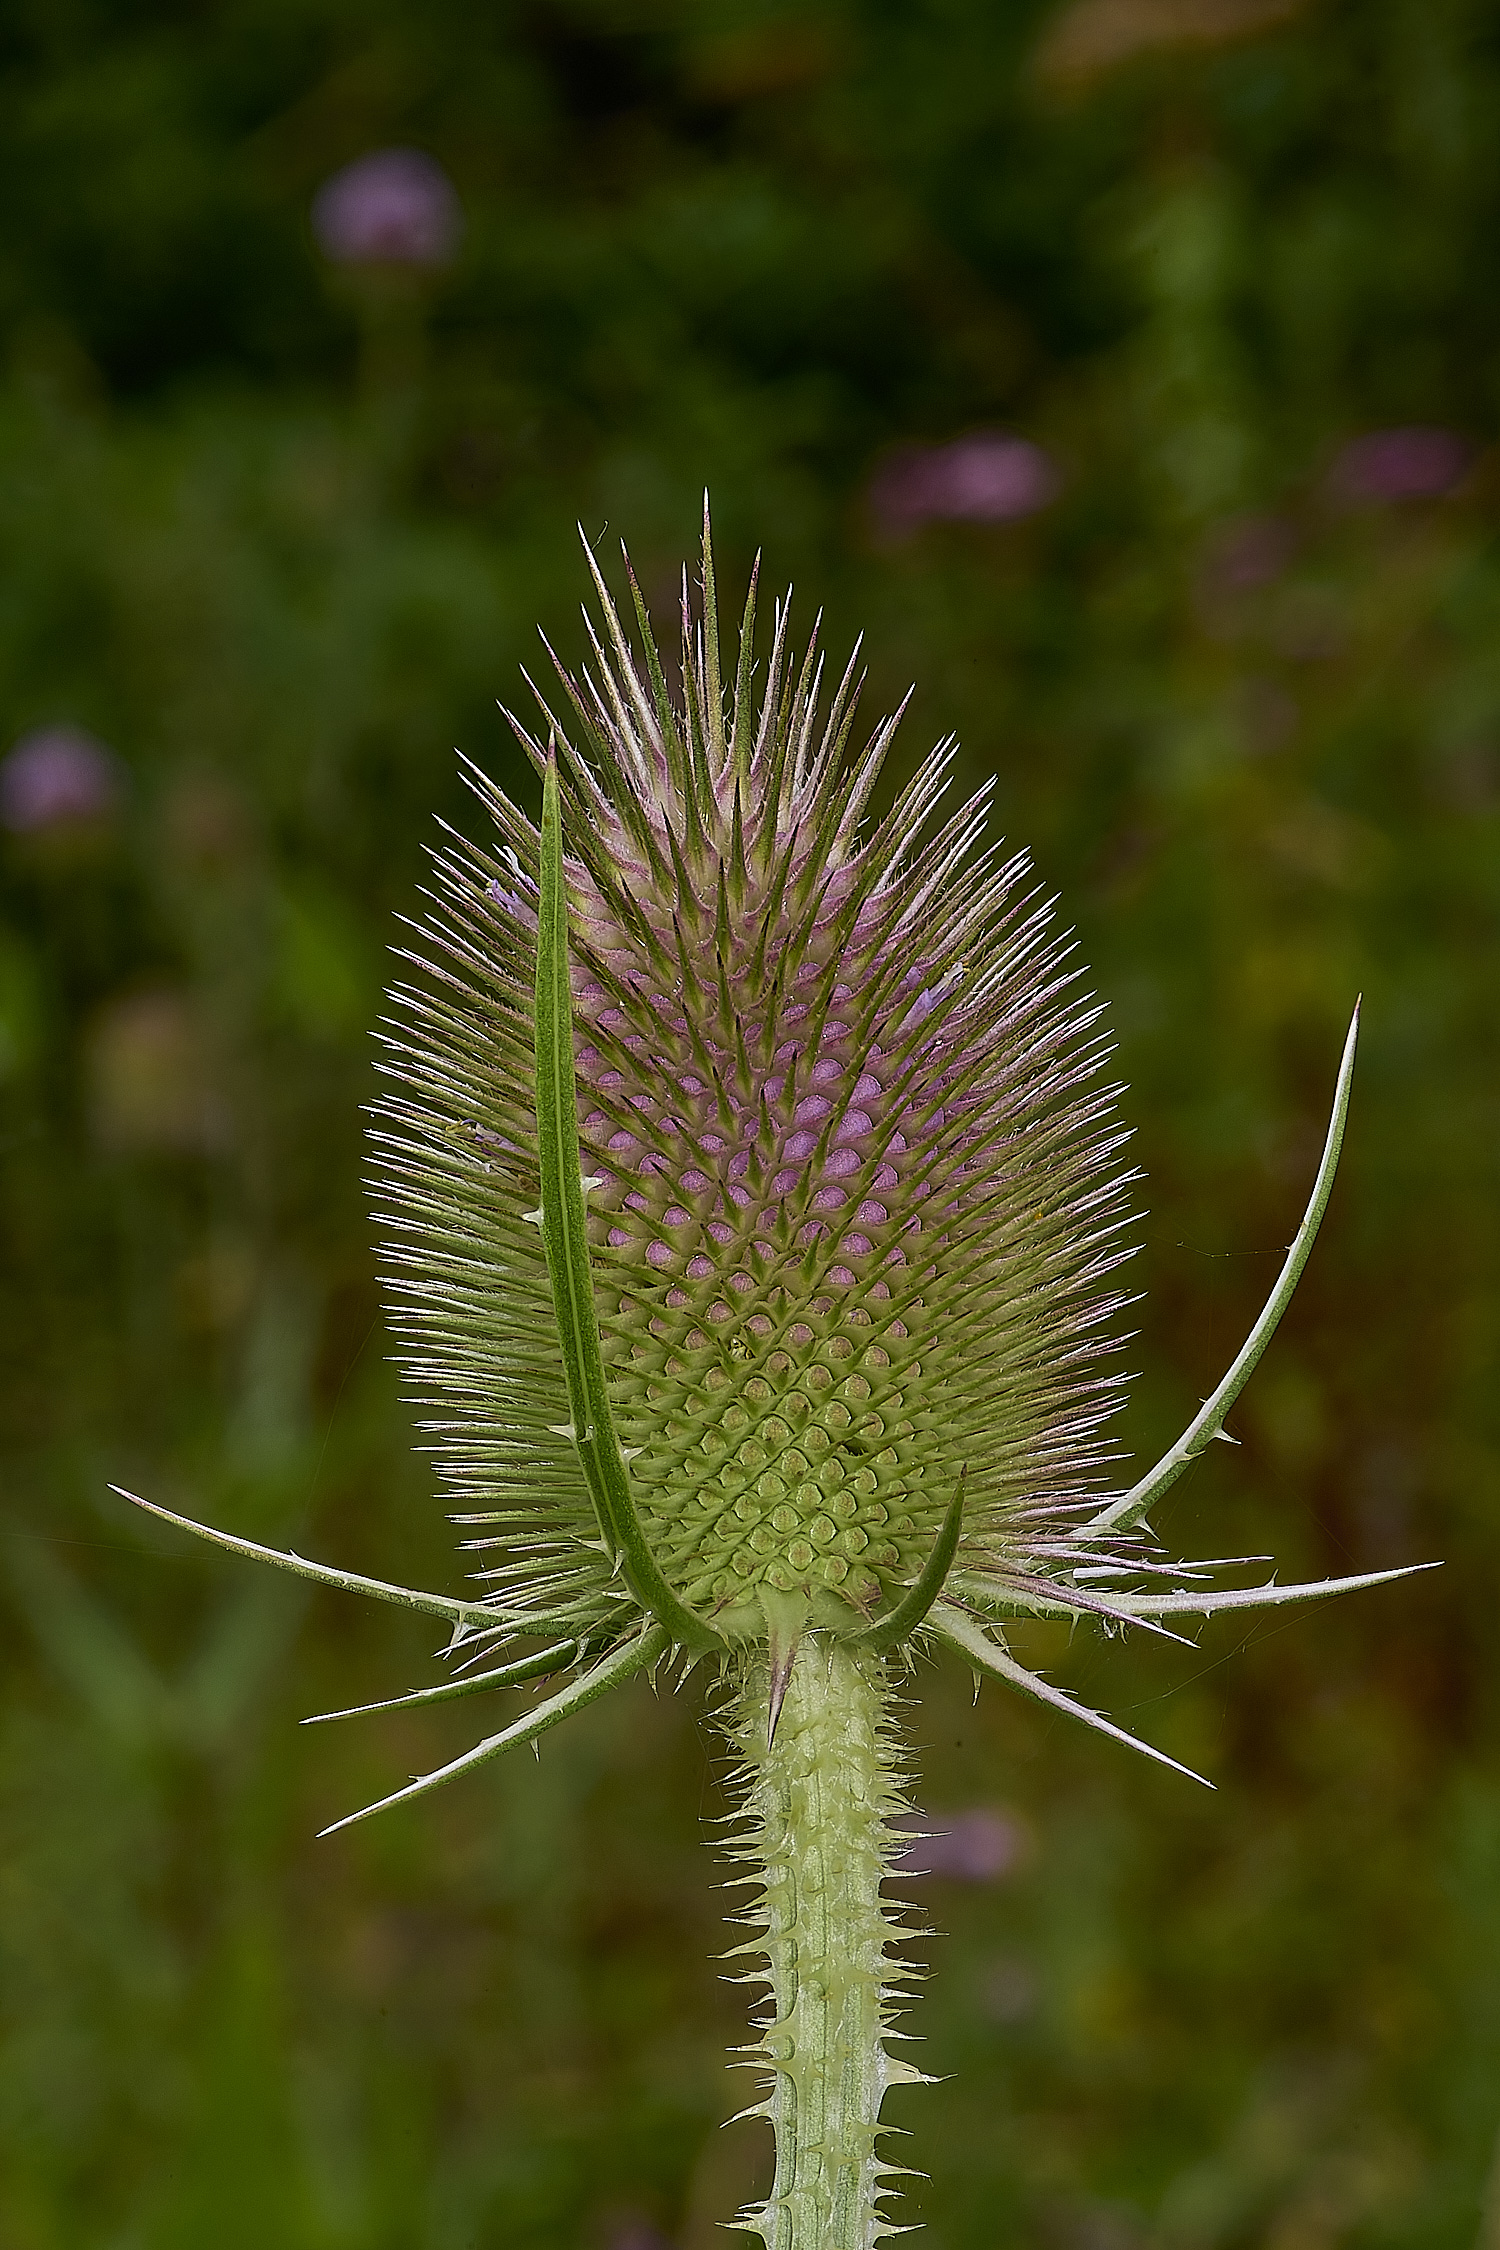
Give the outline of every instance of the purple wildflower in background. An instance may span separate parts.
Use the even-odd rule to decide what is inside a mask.
[[[989,1884],[1014,1871],[1025,1855],[1028,1839],[1025,1829],[1015,1817],[995,1806],[977,1806],[957,1813],[932,1815],[930,1827],[921,1816],[906,1817],[893,1825],[911,1830],[911,1841],[893,1862],[893,1873],[903,1876],[930,1875],[973,1884]]]
[[[53,725],[35,729],[22,736],[0,765],[0,824],[19,834],[101,822],[115,811],[122,791],[119,769],[113,754],[91,734],[70,725]]]
[[[1002,432],[977,432],[943,446],[907,446],[890,455],[871,481],[870,504],[883,531],[901,537],[929,520],[1012,521],[1040,511],[1056,497],[1061,481],[1057,466],[1041,448],[1027,440]]]
[[[1441,426],[1409,425],[1368,432],[1345,445],[1335,460],[1329,481],[1338,496],[1357,502],[1388,502],[1441,496],[1453,488],[1473,460],[1474,448],[1461,434]]]
[[[319,191],[312,208],[312,226],[325,255],[338,264],[438,267],[451,261],[463,232],[463,211],[450,179],[433,157],[415,148],[395,147],[372,152],[335,173]]]

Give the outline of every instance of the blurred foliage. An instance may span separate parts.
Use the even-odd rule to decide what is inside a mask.
[[[571,525],[628,536],[652,601],[665,609],[708,482],[726,558],[825,600],[833,646],[869,628],[871,716],[918,679],[908,754],[952,726],[1063,900],[1114,1015],[1148,1189],[1132,1446],[1169,1438],[1238,1344],[1302,1205],[1348,1005],[1365,991],[1366,1029],[1344,1180],[1296,1308],[1217,1456],[1174,1503],[1171,1535],[1191,1552],[1275,1552],[1286,1575],[1447,1556],[1437,1577],[1180,1649],[1034,1641],[1066,1681],[1214,1774],[1216,1798],[937,1670],[913,1715],[925,1806],[1005,1805],[1031,1844],[1002,1880],[914,1893],[942,1928],[917,2022],[940,2087],[900,2098],[933,2250],[1237,2250],[1500,2243],[1500,1761],[1495,1690],[1500,558],[1500,18],[1478,0],[823,0],[691,10],[673,0],[550,0],[489,11],[414,0],[15,0],[0,19],[0,739],[70,724],[113,746],[129,784],[113,816],[0,838],[0,1039],[8,1686],[0,1741],[0,2250],[548,2250],[568,2244],[705,2249],[766,2158],[721,2066],[745,1997],[718,1982],[720,1756],[694,1699],[631,1690],[517,1763],[324,1846],[317,1825],[469,1737],[465,1710],[299,1736],[296,1716],[421,1681],[430,1642],[415,1620],[270,1584],[131,1522],[105,1481],[385,1576],[458,1587],[460,1569],[382,1355],[357,1132],[394,911],[412,910],[434,814],[469,822],[452,744],[524,790],[501,717],[542,619],[571,659],[583,576]],[[340,164],[391,142],[430,149],[466,206],[462,257],[428,276],[328,268],[312,244],[310,197]],[[865,495],[889,449],[1002,425],[1061,464],[1063,496],[1031,520],[881,535]],[[1402,501],[1351,495],[1335,464],[1361,431],[1451,427],[1473,456],[1452,489]]]

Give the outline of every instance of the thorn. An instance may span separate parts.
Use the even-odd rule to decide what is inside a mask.
[[[786,1693],[790,1683],[798,1647],[793,1643],[781,1650],[774,1651],[771,1660],[767,1744],[768,1749],[773,1746]]]
[[[1213,1432],[1214,1439],[1232,1446],[1239,1446],[1241,1441],[1233,1437],[1221,1427]]]
[[[544,1222],[544,1210],[540,1208],[521,1214],[524,1222],[534,1224],[540,1229]]]
[[[782,1594],[763,1584],[760,1589],[760,1600],[768,1631],[767,1653],[769,1678],[767,1749],[773,1746],[782,1710],[808,1616],[808,1604],[804,1596]]]
[[[605,1181],[603,1176],[581,1174],[581,1187],[585,1196],[604,1185]]]

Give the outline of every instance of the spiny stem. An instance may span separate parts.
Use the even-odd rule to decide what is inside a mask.
[[[881,2103],[888,2085],[922,2081],[922,2074],[886,2052],[897,1985],[913,1972],[890,1949],[902,1933],[880,1891],[895,1845],[890,1822],[902,1803],[882,1662],[823,1633],[811,1633],[798,1650],[773,1739],[768,1739],[769,1674],[764,1659],[752,1660],[729,1725],[747,1767],[749,1829],[740,1847],[764,1889],[746,1918],[758,1936],[735,1951],[765,1958],[771,1997],[753,2054],[775,2073],[766,2100],[747,2114],[768,2116],[775,2133],[776,2165],[772,2193],[737,2222],[774,2250],[866,2250],[891,2229],[878,2208],[893,2168],[876,2155]]]

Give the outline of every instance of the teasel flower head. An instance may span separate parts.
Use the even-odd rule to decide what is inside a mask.
[[[758,667],[755,574],[726,677],[706,509],[698,607],[683,576],[678,684],[671,684],[627,560],[635,646],[587,547],[600,614],[586,669],[536,693],[538,717],[511,722],[542,783],[541,827],[477,768],[468,775],[494,826],[489,841],[448,838],[384,1045],[391,1083],[374,1128],[390,1304],[410,1385],[478,1583],[469,1600],[391,1586],[210,1531],[222,1544],[449,1619],[452,1678],[399,1700],[424,1703],[549,1677],[557,1685],[469,1752],[380,1801],[392,1805],[530,1739],[634,1672],[716,1662],[742,1773],[753,1896],[747,1945],[772,1993],[755,2051],[778,2141],[774,2189],[742,2222],[779,2250],[854,2250],[887,2231],[878,2117],[885,2087],[918,2074],[890,2053],[901,1934],[881,1893],[901,1791],[890,1676],[930,1645],[1162,1758],[1016,1660],[1004,1624],[1028,1613],[1166,1631],[1168,1618],[1307,1598],[1401,1574],[1292,1585],[1215,1586],[1216,1565],[1171,1565],[1148,1530],[1147,1510],[1216,1436],[1290,1299],[1332,1190],[1354,1063],[1351,1025],[1313,1196],[1269,1301],[1233,1365],[1168,1454],[1126,1491],[1108,1491],[1130,1185],[1101,1015],[1025,859],[986,839],[989,787],[947,811],[956,746],[942,742],[889,802],[876,795],[900,713],[856,746],[857,654],[829,692],[816,639],[794,654],[788,602],[777,602]]]
[[[539,717],[511,723],[546,788],[555,869],[547,902],[544,835],[502,790],[470,768],[497,840],[452,842],[436,856],[437,893],[386,1049],[395,1092],[376,1129],[395,1319],[434,1451],[497,1620],[480,1637],[512,1633],[538,1612],[592,1648],[638,1630],[643,1610],[693,1654],[773,1642],[784,1655],[808,1629],[887,1648],[916,1631],[1017,1611],[1154,1620],[1161,1564],[1137,1525],[1144,1510],[1100,1495],[1123,1378],[1112,1367],[1129,1179],[1101,1017],[1023,855],[985,841],[989,785],[942,819],[956,745],[942,742],[879,817],[870,807],[901,713],[853,752],[857,653],[827,696],[817,640],[793,655],[788,602],[777,603],[759,670],[753,577],[732,680],[724,675],[707,516],[699,612],[683,574],[680,691],[672,692],[632,573],[635,651],[588,548],[601,616],[584,674],[535,691]],[[553,1201],[578,1193],[583,1241],[547,1241],[546,1104],[571,1108]],[[597,1332],[599,1395],[570,1364],[570,1328],[579,1315]],[[539,928],[551,914],[551,991],[539,997]],[[557,1071],[550,1093],[537,1064],[550,1039]],[[631,1530],[611,1520],[610,1468]]]
[[[722,1645],[764,1639],[782,1618],[857,1637],[891,1616],[931,1555],[962,1486],[958,1568],[996,1595],[1033,1585],[1092,1496],[1120,1380],[1104,1370],[1126,1192],[1097,1009],[1080,991],[1023,858],[981,848],[987,790],[936,823],[955,752],[942,744],[879,820],[867,811],[896,723],[848,756],[857,692],[852,664],[822,709],[817,655],[792,663],[785,606],[777,608],[763,677],[752,671],[753,590],[733,695],[720,691],[710,557],[706,618],[684,611],[683,702],[674,707],[649,640],[638,671],[601,580],[606,632],[589,673],[519,736],[541,774],[555,769],[569,922],[578,1140],[587,1187],[588,1265],[611,1409],[645,1541],[683,1611]],[[543,1245],[532,1054],[542,840],[509,798],[475,775],[502,844],[445,851],[425,949],[440,995],[406,994],[412,1028],[389,1052],[406,1090],[387,1108],[381,1143],[395,1229],[393,1283],[410,1368],[443,1419],[433,1436],[444,1475],[504,1598],[577,1605],[602,1630],[620,1601],[573,1442]]]

